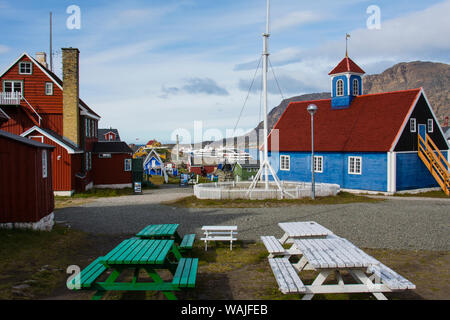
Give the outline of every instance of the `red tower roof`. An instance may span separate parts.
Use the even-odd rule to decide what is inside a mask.
[[[328,74],[330,75],[348,72],[352,72],[356,73],[365,74],[365,71],[360,68],[356,63],[347,56]]]

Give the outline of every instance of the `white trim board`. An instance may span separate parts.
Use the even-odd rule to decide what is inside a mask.
[[[65,144],[60,140],[56,139],[45,131],[40,128],[36,126],[33,127],[21,134],[22,137],[25,137],[34,131],[36,131],[59,145],[65,149],[66,149],[69,154],[75,154],[84,153],[84,151],[76,151],[72,148],[69,146]]]

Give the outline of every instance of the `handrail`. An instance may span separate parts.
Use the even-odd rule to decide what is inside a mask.
[[[426,142],[428,143],[430,142],[431,144],[437,152],[439,156],[439,160],[441,160],[442,159],[447,166],[448,169],[450,167],[449,164],[438,148],[434,142],[429,136],[430,135],[426,135]]]
[[[447,195],[450,195],[450,182],[449,178],[448,163],[437,148],[435,144],[427,134],[425,140],[418,134],[418,154],[442,188]],[[438,157],[435,152],[437,151],[440,156]],[[444,164],[447,164],[447,168],[446,169]],[[431,145],[427,143],[430,141]],[[437,150],[433,149],[432,147],[436,148]],[[445,161],[443,163],[441,159]]]
[[[38,119],[39,127],[41,124],[42,117],[41,119],[41,117],[33,107],[26,99],[22,94],[22,97],[23,99],[36,115],[37,115]]]
[[[21,93],[19,92],[0,92],[0,104],[9,105],[20,105],[21,95]]]

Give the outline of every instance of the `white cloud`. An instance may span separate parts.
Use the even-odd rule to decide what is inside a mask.
[[[303,25],[314,22],[317,22],[325,19],[325,16],[311,11],[295,11],[289,13],[286,15],[278,18],[273,21],[272,26],[272,30],[278,31],[280,30],[298,26]]]

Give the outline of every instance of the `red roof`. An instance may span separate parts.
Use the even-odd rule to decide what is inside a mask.
[[[355,97],[350,107],[346,109],[336,110],[331,110],[331,99],[299,102],[291,102],[273,129],[279,129],[279,150],[284,152],[311,151],[311,117],[306,108],[311,103],[318,105],[318,110],[314,117],[314,130],[315,150],[322,152],[385,152],[391,149],[405,122],[422,89],[410,90],[366,95]],[[271,146],[271,139],[273,132],[269,136],[269,151]]]
[[[330,75],[348,72],[352,72],[356,73],[365,74],[365,71],[360,68],[356,63],[347,56],[328,74]]]

